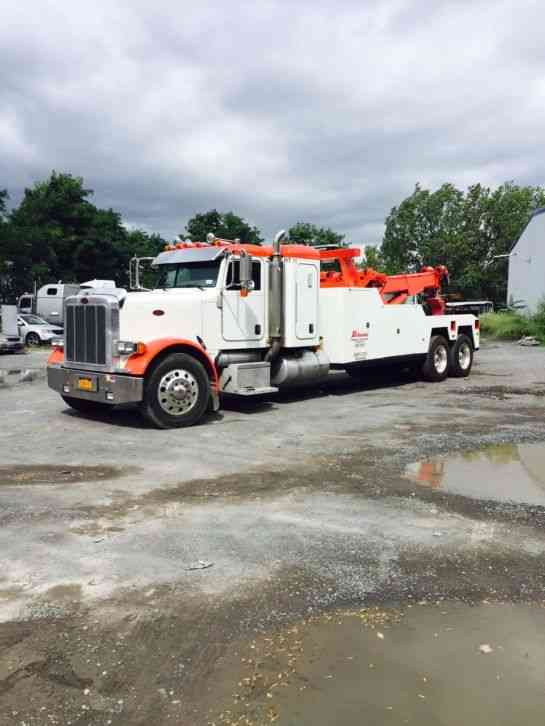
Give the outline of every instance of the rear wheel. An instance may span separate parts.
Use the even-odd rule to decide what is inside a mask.
[[[33,347],[39,346],[41,344],[41,340],[39,336],[36,332],[29,332],[26,337],[25,339],[26,345]]]
[[[206,411],[210,397],[210,382],[206,371],[201,363],[193,357],[184,353],[173,353],[160,362],[151,373],[147,381],[141,411],[156,427],[164,429],[189,426],[197,423]]]
[[[471,371],[473,360],[473,346],[469,337],[464,334],[460,334],[457,339],[450,349],[449,354],[449,374],[454,377],[467,377]]]
[[[438,382],[443,380],[447,377],[449,370],[449,347],[446,338],[440,335],[434,335],[431,339],[427,356],[421,370],[423,379],[432,382]]]
[[[103,412],[112,407],[111,406],[102,402],[83,399],[63,395],[62,398],[65,403],[76,411],[83,413],[94,413]]]

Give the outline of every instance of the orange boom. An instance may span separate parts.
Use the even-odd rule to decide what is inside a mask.
[[[444,279],[448,282],[448,271],[445,266],[429,267],[422,268],[420,272],[394,275],[387,275],[370,268],[358,269],[354,263],[354,258],[361,254],[358,249],[348,248],[338,248],[326,250],[320,250],[320,261],[338,261],[341,271],[321,271],[320,276],[320,284],[321,288],[342,287],[377,287],[385,304],[402,304],[411,296],[423,293],[425,297],[425,302],[429,307],[429,312],[434,315],[442,315],[445,311],[445,303],[440,294],[441,285]]]

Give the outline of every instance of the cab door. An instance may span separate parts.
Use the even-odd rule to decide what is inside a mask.
[[[252,263],[252,278],[254,287],[245,298],[241,296],[240,273],[240,263],[238,259],[231,259],[228,263],[224,289],[222,297],[222,334],[225,341],[260,341],[265,339],[265,295],[264,266],[262,261],[254,259]]]
[[[307,340],[316,338],[318,327],[319,285],[318,269],[316,265],[299,261],[297,268],[296,279],[296,337],[300,340]]]

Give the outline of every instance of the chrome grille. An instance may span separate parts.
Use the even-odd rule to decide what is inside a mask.
[[[67,361],[100,365],[105,365],[107,360],[106,351],[106,309],[104,305],[91,304],[67,305],[66,310],[65,333],[65,355]]]

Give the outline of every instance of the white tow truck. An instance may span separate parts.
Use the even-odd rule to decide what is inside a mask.
[[[462,377],[470,374],[474,351],[479,348],[479,319],[470,314],[447,314],[439,291],[446,268],[424,268],[418,273],[388,276],[370,269],[358,270],[353,261],[361,251],[347,248],[323,249],[283,243],[284,233],[280,232],[271,246],[246,245],[208,235],[206,243],[181,243],[169,246],[152,261],[158,275],[154,289],[128,292],[121,289],[83,290],[65,300],[65,338],[53,341],[54,348],[48,363],[48,383],[71,407],[84,412],[118,404],[137,403],[145,416],[159,428],[181,427],[197,423],[209,409],[218,410],[222,395],[253,396],[272,393],[283,387],[322,381],[332,369],[343,369],[353,376],[364,378],[371,366],[399,364],[418,366],[425,380],[440,381],[449,376]]]

